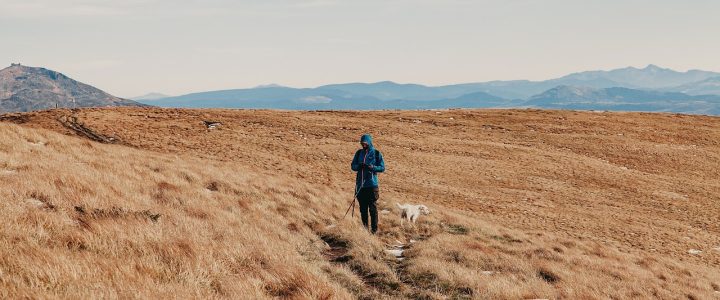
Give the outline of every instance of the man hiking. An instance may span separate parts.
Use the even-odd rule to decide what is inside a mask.
[[[385,168],[384,161],[381,153],[373,147],[372,138],[369,134],[363,134],[360,140],[363,149],[357,150],[351,164],[351,169],[357,172],[356,179],[356,187],[355,191],[359,203],[362,222],[365,227],[370,229],[372,234],[377,233],[378,217],[376,202],[379,198],[379,191],[377,173],[384,172]],[[368,228],[368,211],[370,216],[371,226]]]

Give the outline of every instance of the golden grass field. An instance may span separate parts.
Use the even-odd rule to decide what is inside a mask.
[[[353,298],[600,299],[720,299],[720,117],[665,114],[521,110],[464,110],[332,112],[134,108],[101,108],[0,115],[0,232],[0,298],[236,298],[346,299]],[[363,230],[357,217],[342,219],[353,192],[354,176],[349,165],[361,134],[371,133],[385,158],[387,171],[381,175],[381,209],[379,234],[374,237]],[[401,227],[395,203],[426,204],[433,213],[420,218],[418,225]],[[385,252],[396,244],[406,245],[402,262]],[[223,122],[219,129],[207,130],[202,120]]]

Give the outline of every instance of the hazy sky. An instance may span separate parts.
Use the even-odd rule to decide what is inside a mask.
[[[53,69],[122,97],[137,96],[152,91],[175,95],[197,91],[249,87],[270,83],[299,87],[311,87],[329,83],[388,80],[433,85],[501,79],[546,79],[577,71],[655,64],[679,70],[698,69],[720,71],[720,0],[484,0],[374,0],[352,1],[330,0],[262,1],[198,0],[0,0],[0,68],[13,62]]]

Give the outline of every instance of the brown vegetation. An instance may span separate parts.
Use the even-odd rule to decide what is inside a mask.
[[[720,118],[664,114],[515,110],[470,110],[351,112],[311,112],[114,108],[110,109],[57,110],[0,116],[2,120],[22,125],[0,124],[0,220],[0,297],[55,296],[71,298],[95,296],[140,298],[155,297],[286,298],[598,298],[716,298],[720,292],[720,239]],[[341,220],[351,196],[354,178],[348,164],[361,133],[372,133],[387,162],[387,172],[381,176],[381,213],[380,234],[374,238],[361,229],[357,220]],[[400,228],[395,203],[426,203],[434,213],[420,219],[416,227]],[[399,261],[384,251],[399,243],[406,245],[405,260]],[[208,131],[203,120],[223,122],[221,127]]]

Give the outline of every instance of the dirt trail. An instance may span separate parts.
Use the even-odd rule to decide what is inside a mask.
[[[81,122],[78,119],[78,118],[74,112],[72,115],[65,115],[58,117],[58,121],[66,128],[73,131],[78,135],[83,136],[89,139],[97,142],[109,144],[118,142],[115,138],[111,137],[104,136],[95,132],[91,129],[87,127]]]

